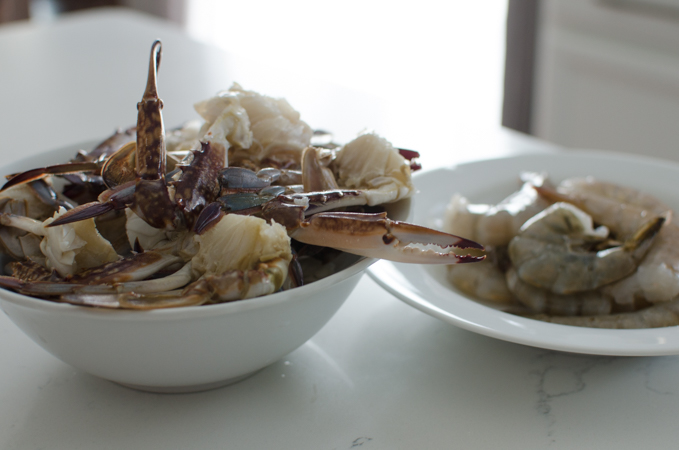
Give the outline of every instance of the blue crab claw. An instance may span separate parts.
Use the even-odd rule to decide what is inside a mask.
[[[87,203],[76,207],[68,211],[46,226],[51,227],[62,225],[96,217],[113,210],[122,210],[133,201],[134,190],[135,186],[134,181],[131,181],[115,188],[104,192],[99,196],[98,201]]]
[[[49,175],[61,175],[86,172],[95,172],[99,169],[99,165],[94,162],[73,162],[71,163],[64,163],[51,166],[32,169],[13,176],[0,188],[0,192],[17,185],[22,184],[41,179]]]
[[[291,231],[291,238],[304,243],[335,248],[349,253],[399,262],[425,264],[450,264],[476,262],[485,259],[484,246],[467,239],[408,223],[388,219],[385,213],[371,214],[342,212],[344,213],[319,213],[301,222],[298,228]]]

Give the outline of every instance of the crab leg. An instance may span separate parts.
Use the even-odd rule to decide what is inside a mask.
[[[163,255],[153,252],[145,252],[128,259],[113,262],[94,269],[87,270],[63,281],[29,281],[7,276],[0,276],[0,286],[28,295],[45,296],[75,295],[114,294],[133,291],[138,293],[159,292],[182,287],[191,281],[190,263],[167,277],[150,280],[144,279],[170,265],[181,262],[181,258],[170,255]]]
[[[90,172],[96,175],[101,169],[102,163],[106,158],[135,137],[135,128],[131,128],[124,131],[117,130],[115,134],[104,141],[88,153],[81,150],[72,161],[65,163],[39,168],[32,169],[18,174],[8,175],[9,180],[0,189],[1,192],[13,186],[37,180],[45,177],[49,175],[57,175],[80,174],[84,172]]]
[[[16,175],[9,179],[0,189],[1,192],[13,186],[41,179],[51,174],[69,174],[85,172],[95,172],[99,170],[100,164],[93,162],[77,162],[73,163],[69,163],[59,164],[51,166],[33,169],[27,171]]]
[[[121,210],[128,206],[133,201],[135,189],[135,182],[129,182],[113,189],[105,191],[99,196],[98,201],[87,203],[76,207],[63,214],[46,226],[52,227],[75,222],[99,216],[107,212],[114,210]]]
[[[263,263],[254,269],[248,270],[231,270],[218,275],[206,276],[190,284],[183,289],[160,293],[142,293],[141,291],[112,293],[99,292],[85,293],[68,293],[60,298],[61,301],[75,304],[110,308],[139,309],[143,310],[176,307],[201,305],[209,302],[216,303],[221,303],[271,294],[279,290],[284,282],[288,267],[287,261],[279,257],[267,263]],[[126,286],[131,283],[127,283],[120,286]]]
[[[155,41],[151,50],[147,86],[141,101],[137,104],[138,112],[136,158],[136,183],[134,195],[134,201],[131,207],[137,214],[153,227],[164,229],[176,229],[180,223],[180,219],[174,208],[174,203],[170,198],[165,179],[165,168],[166,160],[165,137],[162,115],[163,102],[158,98],[157,89],[157,73],[161,55],[161,41]]]
[[[301,222],[299,227],[293,230],[289,235],[294,239],[307,244],[331,247],[350,253],[400,262],[428,264],[449,264],[473,262],[483,260],[483,246],[475,242],[456,236],[412,224],[388,219],[385,213],[374,214],[354,213],[319,213]],[[460,249],[469,251],[460,253]]]

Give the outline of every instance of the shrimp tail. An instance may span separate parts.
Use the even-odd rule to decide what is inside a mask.
[[[625,250],[630,252],[635,260],[640,261],[645,256],[652,244],[654,239],[666,221],[666,217],[660,216],[643,224],[632,237],[625,242],[623,246]]]

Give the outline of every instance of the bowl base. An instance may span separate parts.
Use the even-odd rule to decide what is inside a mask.
[[[255,371],[250,373],[236,377],[209,383],[185,386],[150,386],[119,382],[113,382],[115,383],[128,388],[136,390],[155,393],[172,394],[193,393],[215,389],[239,382],[253,375],[259,371]]]

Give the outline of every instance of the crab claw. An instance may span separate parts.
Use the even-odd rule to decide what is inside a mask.
[[[483,245],[463,238],[416,225],[388,219],[385,213],[372,214],[339,212],[341,213],[319,213],[301,222],[299,227],[292,231],[291,238],[307,244],[331,247],[350,253],[400,262],[426,264],[451,264],[481,261],[485,258]]]
[[[99,169],[99,165],[94,162],[74,162],[70,163],[67,163],[33,169],[15,175],[6,182],[0,189],[1,192],[11,187],[44,178],[49,175],[60,175],[87,172],[95,172]]]
[[[132,202],[135,187],[134,180],[110,190],[105,191],[99,196],[98,201],[88,203],[80,205],[66,212],[46,226],[51,227],[62,225],[96,217],[113,210],[119,210],[123,209]]]

